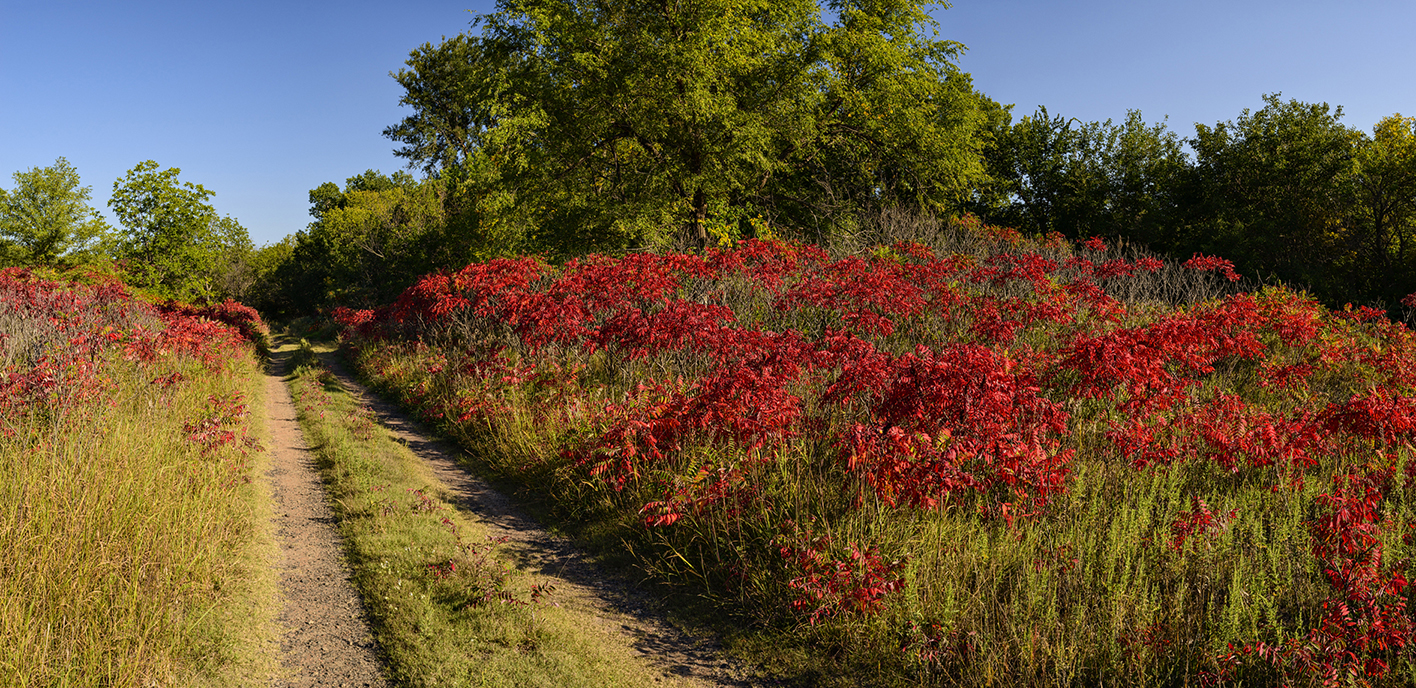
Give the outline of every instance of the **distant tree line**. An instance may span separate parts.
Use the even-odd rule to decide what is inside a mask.
[[[14,189],[0,188],[0,267],[21,266],[65,268],[83,265],[112,264],[128,282],[162,296],[188,301],[213,301],[248,298],[259,274],[258,255],[245,230],[234,217],[219,215],[208,201],[215,193],[195,183],[178,181],[179,168],[162,169],[152,160],[141,162],[116,181],[108,204],[122,227],[115,230],[90,203],[92,187],[82,186],[78,171],[62,156],[51,166],[13,173]]]
[[[344,188],[328,182],[309,192],[311,222],[305,230],[261,250],[263,278],[252,294],[256,306],[277,317],[311,313],[330,305],[382,303],[395,296],[413,277],[438,269],[464,265],[486,254],[490,244],[479,240],[474,217],[460,207],[461,191],[443,177],[430,177],[421,181],[401,171],[390,176],[371,170],[347,179]]]
[[[1368,133],[1342,124],[1342,109],[1265,95],[1263,108],[1211,126],[1198,124],[1188,139],[1131,111],[1122,122],[1081,122],[1041,109],[1020,118],[976,89],[957,63],[964,46],[938,38],[923,2],[896,0],[690,0],[670,4],[552,0],[503,0],[468,32],[414,49],[397,79],[410,114],[384,131],[414,174],[370,171],[309,191],[311,224],[276,244],[254,250],[236,220],[219,217],[207,202],[211,193],[144,162],[117,182],[112,207],[126,231],[114,233],[85,204],[88,195],[67,163],[15,175],[20,186],[1,200],[0,261],[41,263],[103,255],[124,262],[139,279],[175,293],[206,296],[239,295],[276,317],[385,302],[416,275],[498,256],[533,253],[553,262],[585,253],[724,245],[745,237],[782,237],[828,244],[868,245],[882,216],[970,214],[1029,233],[1118,239],[1183,259],[1197,252],[1229,257],[1249,279],[1300,286],[1335,306],[1346,302],[1393,307],[1416,285],[1416,120],[1392,114]],[[40,220],[25,200],[42,187],[65,199]]]
[[[1416,290],[1416,118],[1393,115],[1377,122],[1371,134],[1343,125],[1341,108],[1289,100],[1271,93],[1258,111],[1245,110],[1235,121],[1196,125],[1194,137],[1182,139],[1162,124],[1148,125],[1134,111],[1121,123],[1083,123],[1050,114],[1046,109],[998,127],[985,154],[991,182],[967,208],[989,221],[1036,233],[1059,232],[1072,238],[1093,235],[1122,239],[1182,258],[1200,252],[1231,258],[1246,277],[1265,282],[1282,282],[1306,289],[1332,304],[1354,303],[1396,307],[1402,297]]]
[[[416,48],[396,77],[411,114],[384,131],[420,178],[369,172],[312,191],[310,228],[287,240],[264,296],[267,309],[302,313],[340,303],[380,303],[417,274],[499,255],[533,253],[552,261],[589,252],[702,247],[754,236],[776,236],[826,243],[866,233],[882,213],[973,214],[1029,233],[1118,239],[1182,258],[1200,252],[1228,257],[1252,280],[1287,282],[1329,301],[1394,306],[1416,283],[1416,121],[1393,114],[1368,134],[1342,124],[1341,109],[1265,95],[1263,108],[1183,137],[1132,112],[1121,122],[1081,122],[1040,109],[1020,118],[978,91],[956,64],[964,46],[936,37],[924,4],[909,0],[753,1],[703,0],[671,4],[510,0],[473,22],[479,29]]]

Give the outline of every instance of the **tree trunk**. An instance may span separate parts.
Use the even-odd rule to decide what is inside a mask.
[[[693,202],[693,209],[694,215],[693,224],[696,238],[698,242],[698,248],[702,251],[706,251],[708,244],[708,240],[706,230],[706,196],[700,185],[695,192]]]

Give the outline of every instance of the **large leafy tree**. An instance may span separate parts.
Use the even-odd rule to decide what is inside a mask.
[[[1349,244],[1351,255],[1346,265],[1348,281],[1363,286],[1367,292],[1391,305],[1416,288],[1416,143],[1416,119],[1396,114],[1383,119],[1375,125],[1371,137],[1363,135],[1354,156],[1350,187],[1354,197],[1349,218]]]
[[[266,309],[284,314],[305,313],[331,303],[376,303],[392,298],[402,286],[419,274],[441,268],[459,267],[478,256],[448,232],[446,182],[436,177],[420,181],[401,171],[389,176],[370,170],[347,179],[343,189],[330,181],[309,192],[311,224],[279,248],[264,250],[257,260],[272,286],[265,287],[260,296]]]
[[[1279,93],[1264,96],[1265,107],[1255,111],[1244,110],[1234,122],[1220,122],[1212,127],[1196,124],[1196,136],[1189,141],[1196,154],[1195,172],[1203,194],[1190,228],[1190,243],[1198,248],[1232,257],[1253,275],[1305,285],[1327,294],[1346,289],[1332,269],[1334,258],[1343,253],[1346,208],[1349,204],[1354,160],[1362,134],[1341,124],[1342,108],[1282,99]]]
[[[61,157],[51,166],[13,173],[15,187],[11,190],[0,189],[0,265],[54,265],[85,262],[99,258],[112,229],[96,210],[89,205],[91,187],[81,186],[79,174],[65,158]]]
[[[970,76],[957,68],[956,61],[965,48],[961,43],[937,39],[936,25],[920,3],[907,0],[844,1],[829,4],[837,19],[831,26],[821,26],[815,35],[818,63],[810,89],[821,94],[808,111],[809,136],[791,143],[784,170],[762,203],[790,224],[823,233],[846,228],[889,207],[937,213],[959,210],[986,183],[987,173],[981,154],[996,126],[1006,118],[1006,109],[974,90]]]
[[[389,177],[370,171],[349,179],[342,193],[330,182],[311,192],[313,221],[307,231],[311,244],[322,247],[326,267],[336,284],[344,288],[364,291],[377,290],[390,281],[406,280],[430,266],[426,252],[438,250],[437,234],[444,225],[441,183],[437,179],[420,183],[405,173],[396,173]]]
[[[161,169],[156,162],[149,160],[140,163],[115,182],[109,206],[126,230],[119,238],[116,252],[134,283],[166,296],[187,300],[208,300],[240,295],[232,291],[249,282],[238,275],[252,248],[247,232],[234,218],[219,216],[208,201],[215,193],[198,184],[179,181],[180,168]]]
[[[403,144],[394,153],[431,175],[445,169],[462,165],[471,160],[480,141],[480,134],[495,124],[491,102],[499,90],[500,79],[491,64],[492,57],[479,39],[460,34],[435,45],[428,43],[412,51],[404,69],[393,75],[405,91],[399,103],[415,110],[399,124],[385,128],[384,135]]]
[[[836,215],[902,204],[939,208],[967,196],[969,186],[984,173],[976,155],[987,104],[952,63],[962,46],[925,37],[931,22],[918,3],[892,0],[833,2],[836,24],[825,25],[818,4],[808,0],[686,0],[670,3],[552,0],[502,0],[496,12],[480,17],[482,36],[463,35],[415,50],[397,78],[414,113],[386,131],[412,165],[462,184],[483,233],[558,252],[612,248],[684,238],[703,244],[714,234],[728,237],[755,220],[819,227]]]

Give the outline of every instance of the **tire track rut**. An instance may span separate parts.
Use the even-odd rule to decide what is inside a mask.
[[[462,510],[475,515],[493,535],[509,538],[502,550],[520,570],[553,582],[557,603],[578,610],[603,631],[624,636],[633,653],[663,676],[661,685],[753,687],[767,685],[756,673],[729,659],[717,639],[690,635],[654,613],[647,597],[630,582],[608,574],[565,539],[548,532],[516,506],[513,501],[473,475],[455,460],[461,448],[436,439],[395,405],[368,391],[342,364],[334,354],[322,353],[319,357],[347,391],[373,410],[380,423],[425,463]]]

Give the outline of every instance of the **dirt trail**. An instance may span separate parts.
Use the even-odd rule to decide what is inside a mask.
[[[281,640],[282,677],[272,684],[278,687],[387,687],[361,600],[352,587],[333,516],[326,502],[326,493],[300,429],[289,391],[282,379],[290,352],[275,353],[274,373],[267,375],[267,401],[272,444],[272,455],[268,477],[273,495],[279,550],[280,591],[285,605],[279,619],[283,632]]]
[[[663,675],[664,684],[691,686],[756,686],[764,684],[736,662],[728,661],[720,645],[712,639],[691,636],[654,614],[646,597],[627,581],[608,575],[565,540],[550,534],[515,506],[511,500],[465,470],[455,459],[461,449],[430,438],[429,434],[394,405],[369,392],[330,354],[321,354],[322,361],[333,371],[344,387],[375,411],[381,423],[429,466],[437,479],[455,496],[459,507],[481,519],[492,535],[510,538],[502,550],[520,569],[555,585],[555,598],[562,606],[578,610],[603,630],[623,635],[635,654]]]

